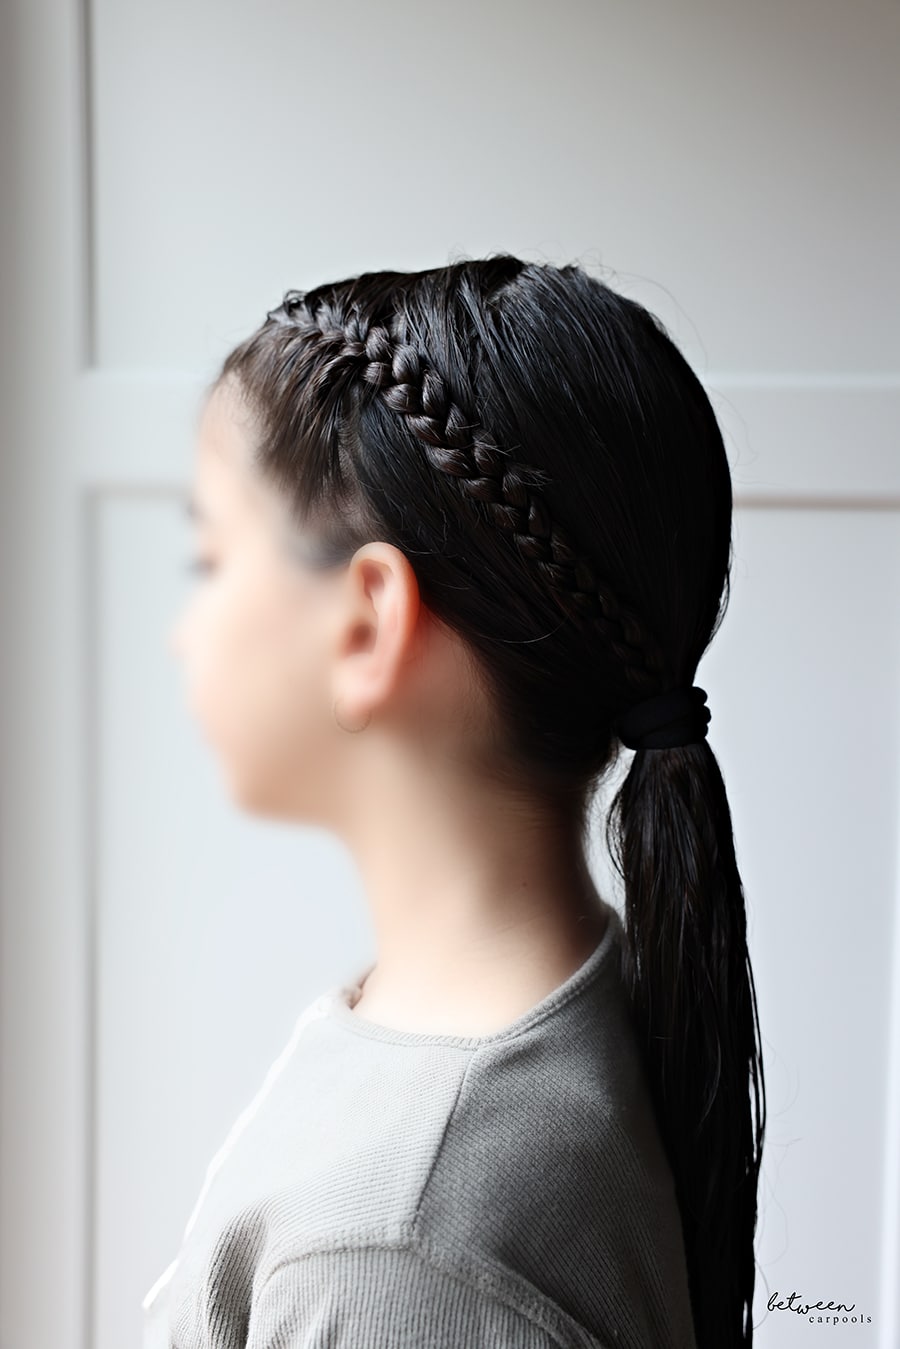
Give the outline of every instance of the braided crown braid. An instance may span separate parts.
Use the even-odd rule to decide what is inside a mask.
[[[394,337],[384,323],[368,323],[356,308],[345,321],[325,302],[310,310],[306,291],[288,290],[281,304],[267,314],[268,321],[284,324],[304,333],[322,352],[309,384],[308,396],[315,401],[338,377],[350,375],[379,396],[387,407],[404,418],[408,428],[423,445],[430,466],[454,479],[463,495],[480,504],[496,527],[508,535],[523,558],[536,570],[565,613],[591,625],[618,658],[628,682],[641,691],[658,687],[666,664],[660,645],[631,608],[619,600],[611,586],[598,577],[591,561],[577,552],[565,530],[552,519],[542,488],[551,480],[545,470],[513,460],[491,433],[452,399],[441,374],[416,346]]]

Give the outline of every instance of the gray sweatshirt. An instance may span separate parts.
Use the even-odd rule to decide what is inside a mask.
[[[671,1174],[659,1139],[620,976],[621,918],[611,907],[610,920],[595,952],[564,983],[500,1032],[474,1037],[402,1031],[365,1020],[351,1009],[367,970],[320,995],[299,1016],[289,1041],[212,1161],[177,1256],[143,1299],[145,1349],[584,1349],[696,1349],[679,1217]]]

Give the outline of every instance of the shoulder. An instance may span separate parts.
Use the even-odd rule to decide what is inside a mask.
[[[626,1008],[610,991],[597,990],[568,1004],[565,1014],[512,1040],[479,1050],[471,1064],[418,1204],[414,1229],[417,1239],[512,1272],[605,1343],[691,1345],[692,1333],[684,1245],[673,1176],[665,1156],[638,1047]]]
[[[576,1215],[580,1205],[592,1209],[591,1220],[616,1224],[622,1215],[613,1198],[623,1204],[643,1190],[648,1201],[672,1199],[672,1178],[662,1148],[644,1069],[631,1018],[615,980],[597,981],[555,1015],[514,1037],[483,1046],[471,1058],[415,1212],[417,1228],[447,1236],[455,1232],[465,1246],[478,1239],[478,1225],[509,1227],[510,1222],[530,1222],[563,1207]]]

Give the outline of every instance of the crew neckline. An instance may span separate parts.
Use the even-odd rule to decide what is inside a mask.
[[[596,980],[617,947],[624,930],[620,914],[613,905],[604,901],[608,919],[606,927],[598,944],[578,968],[540,1001],[500,1030],[483,1035],[469,1036],[406,1030],[374,1022],[355,1013],[352,1009],[360,994],[363,981],[374,967],[374,962],[369,963],[348,981],[333,989],[325,998],[324,1015],[343,1029],[364,1037],[399,1044],[416,1045],[433,1044],[475,1049],[515,1038],[553,1013]]]

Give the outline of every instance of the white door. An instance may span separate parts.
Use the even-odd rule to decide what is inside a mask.
[[[737,509],[732,610],[697,678],[710,693],[711,739],[730,791],[767,1057],[769,1123],[760,1197],[757,1343],[784,1349],[802,1342],[800,1302],[854,1304],[847,1342],[886,1349],[900,1342],[900,925],[897,921],[900,819],[900,271],[897,267],[900,10],[894,0],[735,6],[468,0],[437,10],[406,0],[367,4],[8,0],[0,13],[3,327],[0,486],[0,900],[0,1349],[118,1349],[139,1344],[142,1298],[173,1257],[212,1156],[262,1081],[303,1005],[369,956],[371,932],[355,871],[331,838],[240,817],[186,713],[165,633],[181,602],[189,538],[183,513],[200,391],[225,353],[288,289],[379,267],[417,268],[502,249],[556,262],[580,260],[660,314],[710,389],[732,452]]]

